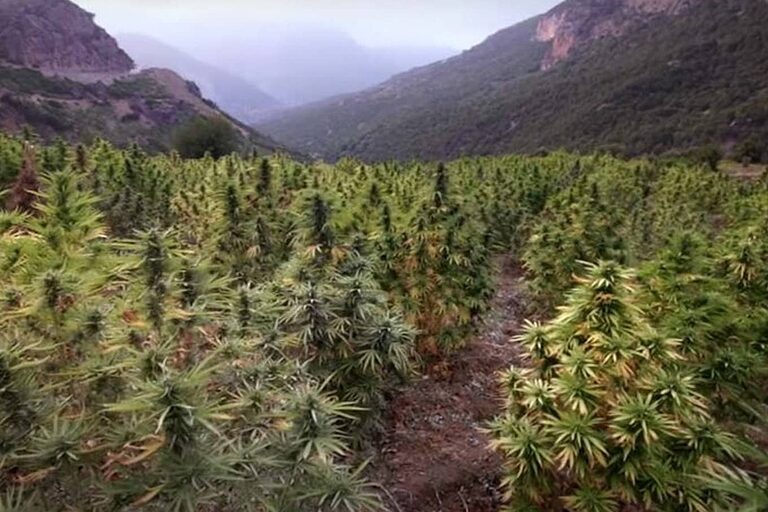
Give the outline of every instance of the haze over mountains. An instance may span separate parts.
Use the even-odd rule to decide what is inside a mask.
[[[768,23],[768,4],[763,0],[567,0],[545,15],[536,17],[497,33],[478,46],[454,58],[407,72],[368,90],[288,111],[258,127],[299,150],[327,159],[354,156],[370,160],[419,158],[442,159],[471,154],[494,154],[564,147],[584,151],[602,148],[633,154],[690,148],[715,143],[727,148],[750,135],[765,138],[768,124]]]
[[[205,96],[212,100],[225,111],[238,119],[248,123],[254,123],[275,110],[283,107],[282,103],[261,90],[258,86],[237,75],[199,60],[170,45],[166,44],[159,40],[142,34],[121,34],[116,37],[121,47],[129,53],[140,68],[164,67],[172,69],[186,78],[195,82]]]
[[[289,2],[234,0],[213,3],[202,0],[109,0],[75,0],[87,9],[96,13],[96,18],[115,34],[140,34],[174,47],[190,57],[245,80],[287,106],[295,106],[371,87],[399,73],[448,58],[484,39],[489,33],[555,4],[558,0],[517,0],[511,5],[505,0],[480,0],[470,3],[458,0],[394,0],[383,2],[372,0],[342,0],[330,2],[314,2],[310,0],[293,0]]]
[[[233,74],[241,76],[284,104],[296,106],[371,87],[401,72],[447,58],[459,52],[455,49],[438,47],[393,47],[371,48],[362,45],[342,32],[313,26],[280,27],[271,26],[256,26],[252,33],[229,39],[225,36],[212,41],[202,37],[184,46],[200,60],[211,62]]]
[[[203,38],[186,44],[186,51],[145,34],[118,34],[116,38],[141,67],[161,66],[173,69],[198,84],[202,91],[228,112],[246,122],[254,122],[285,106],[296,106],[371,87],[401,72],[446,58],[459,52],[449,48],[427,47],[397,47],[367,48],[341,32],[315,28],[291,28],[257,27],[248,39],[228,40],[224,39],[210,40]]]

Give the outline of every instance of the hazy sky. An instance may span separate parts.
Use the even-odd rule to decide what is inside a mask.
[[[203,33],[208,38],[218,35],[229,38],[259,24],[283,26],[312,25],[343,31],[366,46],[437,46],[466,49],[498,30],[549,9],[562,0],[73,0],[96,15],[97,22],[112,33],[135,32],[149,34],[166,41],[179,43],[188,42]]]

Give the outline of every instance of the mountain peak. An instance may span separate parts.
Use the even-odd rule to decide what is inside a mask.
[[[37,69],[43,72],[68,75],[87,74],[120,74],[130,72],[135,65],[132,60],[109,34],[95,23],[92,15],[69,0],[0,0],[0,17],[4,24],[0,28],[0,62],[17,66]]]
[[[659,15],[673,15],[681,12],[692,4],[695,0],[567,0],[544,15],[540,20],[535,38],[537,41],[551,43],[552,47],[542,62],[542,69],[548,69],[569,56],[576,49],[597,39],[620,36],[639,24]]]

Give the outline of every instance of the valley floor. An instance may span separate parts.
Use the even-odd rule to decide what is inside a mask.
[[[485,320],[478,333],[463,350],[456,352],[444,362],[431,367],[424,375],[399,391],[390,403],[385,419],[385,432],[378,447],[378,458],[373,461],[370,478],[381,483],[385,491],[385,505],[393,512],[489,512],[499,510],[501,499],[498,490],[502,459],[487,448],[489,437],[479,430],[502,410],[497,385],[497,372],[520,362],[520,348],[509,339],[519,331],[524,307],[521,271],[513,265],[512,257],[497,260],[496,294]]]

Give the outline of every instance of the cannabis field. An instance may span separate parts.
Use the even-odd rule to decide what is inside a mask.
[[[487,314],[496,286],[494,261],[521,268],[530,320],[517,337],[503,341],[521,348],[522,362],[498,375],[498,412],[483,428],[504,462],[498,484],[509,511],[568,510],[573,512],[763,510],[768,506],[766,455],[768,315],[768,180],[737,180],[707,166],[681,160],[621,160],[605,155],[564,154],[464,159],[449,163],[305,164],[283,156],[185,160],[176,155],[148,156],[136,148],[119,150],[102,141],[89,146],[43,145],[0,135],[0,393],[0,511],[140,510],[207,511],[363,511],[387,509],[386,489],[371,478],[365,455],[374,447],[392,396],[441,360],[459,354]]]

